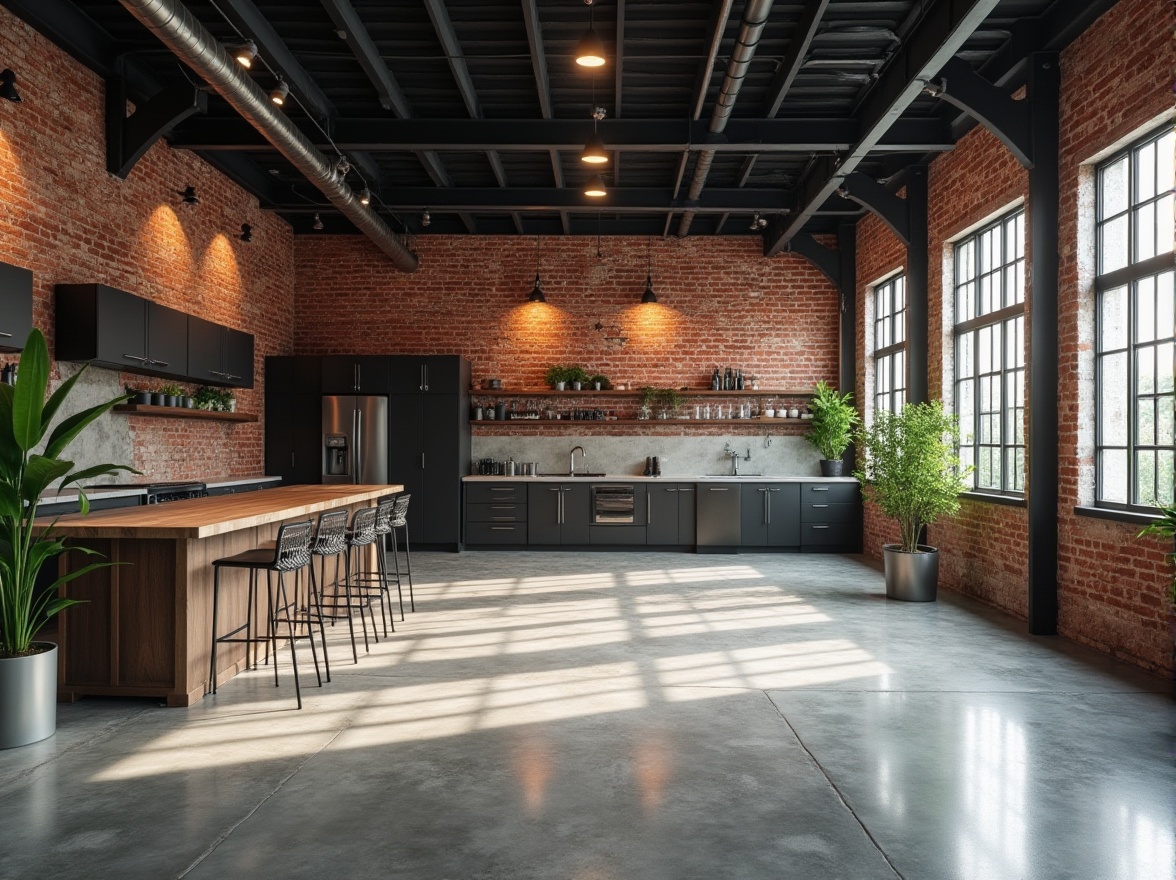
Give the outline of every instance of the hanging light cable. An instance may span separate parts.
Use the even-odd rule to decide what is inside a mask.
[[[588,31],[581,38],[577,46],[575,59],[577,64],[583,67],[594,68],[603,66],[606,62],[604,47],[593,26],[594,21],[593,10],[594,0],[584,0],[590,11],[590,23]]]
[[[647,238],[647,273],[646,286],[641,298],[641,303],[657,303],[658,301],[652,286],[652,236]]]
[[[540,271],[540,236],[536,234],[536,271],[533,289],[528,297],[529,302],[536,303],[546,303],[546,298],[541,286]]]
[[[607,114],[603,107],[595,105],[595,76],[593,76],[593,108],[592,112],[593,124],[593,132],[580,156],[582,162],[595,165],[608,163],[609,158],[597,130],[599,121]]]

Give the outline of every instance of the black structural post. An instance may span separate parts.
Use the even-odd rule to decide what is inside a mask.
[[[1027,440],[1028,552],[1028,627],[1031,634],[1048,635],[1057,633],[1058,491],[1058,390],[1059,134],[1059,65],[1056,51],[1031,54],[1026,101],[1030,102],[1031,137],[1034,163],[1029,172],[1029,281],[1028,436]]]
[[[839,390],[843,393],[856,391],[857,366],[856,269],[856,223],[843,223],[838,226],[839,296]],[[855,448],[851,443],[843,458],[847,473],[852,473],[856,466]]]
[[[916,165],[909,168],[906,184],[906,200],[909,216],[910,241],[907,248],[906,286],[907,306],[907,402],[920,403],[929,401],[928,306],[929,260],[928,247],[928,191],[927,168],[923,165]]]

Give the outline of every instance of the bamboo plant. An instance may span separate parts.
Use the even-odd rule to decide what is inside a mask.
[[[852,393],[847,393],[843,395],[823,381],[818,381],[816,391],[808,406],[814,415],[806,438],[820,453],[824,459],[831,461],[839,460],[852,441],[853,431],[861,421],[852,403]]]
[[[68,550],[98,557],[97,552],[81,547],[68,547],[54,534],[55,521],[43,525],[35,522],[37,504],[49,485],[60,479],[60,488],[76,485],[82,514],[89,513],[89,501],[80,483],[84,480],[134,469],[123,465],[101,464],[75,470],[73,462],[62,457],[71,442],[88,426],[114,406],[127,400],[126,394],[63,418],[50,432],[50,425],[85,369],[68,378],[46,399],[50,365],[45,339],[39,329],[32,330],[19,362],[18,376],[15,386],[0,384],[0,657],[15,657],[38,653],[32,642],[37,631],[55,615],[78,601],[57,596],[59,586],[111,563],[95,561],[56,579],[50,587],[39,594],[35,582],[42,567]]]

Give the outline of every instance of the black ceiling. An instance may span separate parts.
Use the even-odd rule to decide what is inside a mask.
[[[822,193],[817,179],[863,135],[878,97],[909,82],[911,57],[934,56],[938,19],[981,4],[952,0],[815,0],[773,3],[723,135],[708,139],[708,128],[745,11],[744,0],[597,0],[591,13],[610,62],[593,74],[573,63],[574,48],[588,26],[589,8],[578,0],[290,0],[200,0],[187,6],[225,44],[255,38],[265,64],[252,68],[259,86],[272,87],[271,67],[292,86],[286,112],[326,154],[341,148],[355,166],[349,180],[357,190],[366,182],[375,194],[373,204],[395,229],[419,233],[535,234],[678,234],[684,209],[690,209],[689,235],[752,234],[753,219],[803,218],[805,232],[826,231],[862,210],[856,203]],[[122,56],[133,99],[194,77],[115,0],[0,0],[95,70],[109,76]],[[195,150],[250,190],[301,232],[309,232],[317,212],[330,233],[355,229],[215,93],[206,111],[182,121],[168,136],[173,146]],[[999,87],[1017,87],[1030,51],[1062,48],[1115,0],[989,0],[983,20],[953,51]],[[921,94],[855,167],[875,179],[900,183],[903,169],[949,148],[971,124],[943,101]],[[610,193],[599,205],[579,192],[591,172],[578,155],[591,130],[594,103],[607,111],[599,131],[613,158],[602,173]],[[362,58],[355,41],[341,38],[338,24],[355,15],[379,55]],[[717,150],[698,199],[686,199],[703,146]],[[805,193],[818,195],[810,211],[802,210]]]

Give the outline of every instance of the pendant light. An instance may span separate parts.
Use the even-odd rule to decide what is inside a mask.
[[[320,231],[324,229],[324,224],[318,212],[314,212],[312,228],[316,231]]]
[[[606,116],[604,107],[594,106],[593,111],[593,133],[587,142],[580,158],[582,162],[594,165],[604,164],[609,161],[609,157],[597,132],[598,122]]]
[[[275,86],[269,93],[270,100],[277,106],[283,106],[289,93],[290,89],[287,82],[279,78]]]
[[[653,289],[651,276],[652,270],[652,237],[647,239],[647,277],[645,290],[641,298],[641,303],[658,303],[657,297]]]
[[[233,47],[232,52],[233,56],[241,66],[250,69],[254,60],[257,56],[258,50],[256,43],[252,40],[248,40],[242,44]]]
[[[19,103],[22,99],[15,85],[16,75],[12,69],[4,69],[0,74],[0,97],[9,101]]]
[[[546,299],[541,286],[540,273],[540,236],[536,234],[536,272],[533,288],[528,297],[529,302],[536,303],[545,303]]]
[[[588,68],[595,68],[603,66],[606,62],[603,43],[594,31],[592,8],[595,0],[584,0],[590,11],[590,23],[588,31],[581,38],[577,46],[575,60],[578,65]]]
[[[600,198],[608,194],[600,174],[594,174],[587,182],[583,191],[584,195],[593,198]]]

